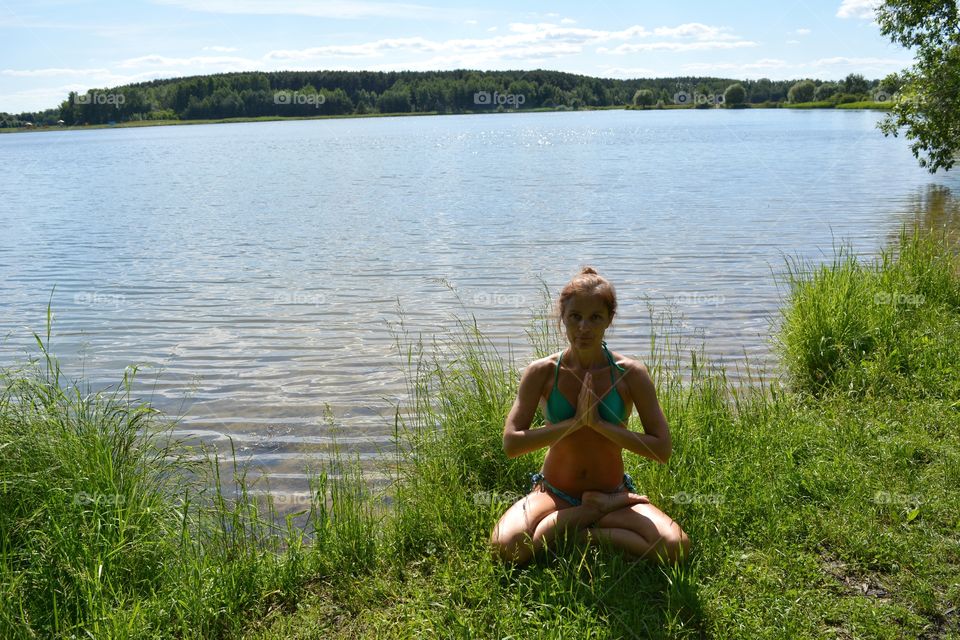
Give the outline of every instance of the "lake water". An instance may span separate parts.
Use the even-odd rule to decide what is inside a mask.
[[[332,441],[325,406],[340,429],[338,443],[370,462],[389,446],[394,404],[406,396],[394,339],[401,307],[407,330],[433,336],[470,312],[499,349],[512,348],[522,363],[531,353],[525,334],[545,283],[556,292],[584,264],[592,264],[618,287],[621,314],[607,338],[613,350],[643,356],[649,345],[648,303],[685,314],[678,331],[702,335],[708,353],[733,369],[746,357],[758,365],[770,365],[769,327],[781,299],[773,277],[788,255],[823,261],[835,240],[848,240],[862,253],[874,252],[919,211],[960,193],[960,172],[933,176],[917,166],[903,139],[884,138],[874,126],[881,115],[866,111],[701,110],[695,111],[619,111],[354,119],[71,131],[0,136],[0,156],[6,169],[0,191],[0,363],[9,364],[34,351],[31,330],[42,334],[50,292],[55,317],[52,346],[70,376],[82,375],[95,388],[117,382],[127,364],[140,364],[140,395],[183,420],[180,433],[222,447],[232,437],[242,458],[270,469],[275,490],[301,490],[304,464],[327,456]]]

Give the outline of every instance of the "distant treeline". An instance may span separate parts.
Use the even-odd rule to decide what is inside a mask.
[[[705,77],[686,77],[622,80],[600,78],[546,70],[489,72],[460,70],[424,72],[314,71],[252,72],[230,73],[159,80],[69,95],[60,107],[36,113],[0,114],[0,126],[99,124],[143,120],[178,120],[388,113],[450,113],[543,108],[576,109],[638,104],[648,106],[688,103],[692,106],[713,106],[715,96],[722,96],[734,83],[744,88],[727,95],[739,95],[738,104],[780,104],[794,97],[789,92],[801,83],[810,83],[817,100],[844,95],[851,101],[865,98],[882,83],[853,74],[839,83],[812,81],[741,80]]]

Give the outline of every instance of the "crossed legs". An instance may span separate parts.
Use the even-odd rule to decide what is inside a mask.
[[[607,513],[599,519],[594,527],[580,530],[578,534],[581,540],[588,543],[608,543],[627,552],[638,559],[671,563],[681,562],[689,555],[690,543],[688,536],[677,523],[652,504],[639,502]]]
[[[545,547],[564,535],[573,534],[581,541],[589,543],[609,543],[638,558],[649,560],[675,562],[685,557],[689,551],[689,539],[677,524],[643,497],[625,492],[614,494],[592,491],[583,492],[583,505],[573,506],[538,487],[508,509],[494,528],[490,538],[491,550],[496,558],[517,564],[524,564]]]

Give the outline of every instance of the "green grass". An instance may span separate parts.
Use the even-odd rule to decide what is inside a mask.
[[[457,114],[433,111],[417,112],[346,114],[305,116],[275,116],[241,117],[213,119],[169,120],[151,120],[129,121],[112,124],[102,124],[61,126],[9,127],[0,127],[0,133],[24,133],[29,132],[121,128],[180,125],[217,124],[301,120],[318,120],[356,118],[400,117],[413,116],[456,115],[487,113],[515,113],[538,112],[569,111],[571,108],[538,107],[527,109],[498,111],[494,109],[485,109]],[[598,107],[585,107],[580,110],[608,110],[625,109],[623,104]]]
[[[941,248],[945,240],[916,232],[909,234],[903,231],[898,246],[886,248],[878,258],[867,265],[857,261],[849,247],[839,247],[831,264],[817,267],[792,261],[787,264],[785,281],[791,293],[790,303],[782,308],[783,323],[779,343],[784,364],[796,391],[818,395],[828,390],[859,397],[866,395],[902,399],[932,397],[955,400],[960,399],[960,379],[957,375],[957,365],[960,361],[960,279],[954,254]]]
[[[637,566],[612,549],[555,549],[549,558],[521,570],[494,563],[485,548],[490,529],[510,502],[527,490],[527,474],[542,462],[543,451],[508,460],[501,451],[501,432],[524,362],[497,352],[472,321],[463,320],[456,332],[427,338],[397,332],[397,347],[406,360],[409,402],[395,414],[396,457],[382,462],[397,478],[389,492],[394,507],[385,513],[349,460],[339,460],[315,479],[315,499],[307,512],[282,521],[252,498],[241,470],[237,482],[218,481],[216,464],[192,466],[182,459],[183,446],[169,441],[155,412],[129,395],[129,383],[110,393],[86,394],[65,383],[41,339],[39,361],[5,371],[0,416],[0,624],[13,637],[92,635],[98,637],[406,638],[413,637],[686,638],[957,637],[960,600],[960,414],[958,410],[958,264],[954,249],[926,232],[913,232],[872,262],[858,262],[846,246],[825,266],[787,262],[780,347],[786,384],[734,383],[694,348],[693,366],[683,369],[680,357],[691,349],[671,332],[672,318],[650,311],[654,337],[645,356],[673,433],[674,455],[666,466],[627,454],[626,464],[641,490],[685,528],[694,544],[690,560],[680,567]],[[530,345],[538,356],[557,349],[559,338],[541,308],[528,329]]]
[[[836,108],[841,109],[868,109],[888,111],[893,108],[893,103],[889,101],[878,102],[874,101],[860,101],[856,102],[836,104]]]
[[[813,101],[809,102],[795,103],[786,102],[782,104],[784,108],[801,109],[824,109],[833,108],[837,105],[829,101]]]
[[[888,111],[893,107],[890,101],[883,102],[863,101],[848,103],[835,103],[829,100],[799,103],[791,103],[787,102],[783,103],[783,108],[802,109],[829,109],[833,108],[840,109],[867,109]]]
[[[445,115],[464,115],[432,112],[381,113],[303,116],[270,116],[183,120],[153,120],[121,122],[113,125],[107,124],[64,126],[8,127],[0,127],[0,134],[11,133],[118,128],[182,125],[239,123],[296,120],[318,120],[333,119]],[[867,101],[835,105],[827,100],[821,102],[770,104],[744,104],[741,108],[819,108],[864,109],[888,110],[892,107],[889,102],[873,102]],[[666,104],[661,106],[637,107],[630,105],[613,105],[594,107],[581,107],[580,111],[615,110],[635,110],[639,111],[673,109],[695,109],[695,106]],[[537,107],[528,109],[503,111],[503,113],[514,113],[570,111],[570,108]],[[492,109],[463,113],[500,113]]]

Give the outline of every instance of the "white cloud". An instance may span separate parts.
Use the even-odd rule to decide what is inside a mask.
[[[97,76],[110,75],[110,71],[104,68],[90,69],[50,68],[44,68],[42,69],[34,69],[22,70],[6,69],[0,70],[0,75],[12,77],[44,77],[67,76]]]
[[[608,67],[599,72],[599,77],[610,78],[628,79],[656,75],[655,69],[640,67]]]
[[[430,53],[437,52],[444,48],[444,43],[433,42],[419,37],[412,38],[387,39],[356,45],[332,45],[296,50],[276,50],[268,52],[263,58],[267,60],[306,60],[327,57],[377,57],[389,52],[398,51],[405,51],[419,53]]]
[[[281,49],[269,51],[258,57],[218,55],[171,56],[159,54],[144,55],[120,60],[110,69],[81,69],[59,68],[23,70],[7,69],[0,72],[0,76],[29,78],[60,77],[75,83],[71,88],[82,90],[91,86],[114,86],[144,79],[230,71],[327,68],[389,70],[403,69],[498,68],[513,68],[548,64],[553,60],[584,53],[586,48],[601,45],[620,45],[610,49],[598,48],[599,53],[623,54],[638,51],[689,51],[754,47],[756,43],[742,40],[719,27],[692,23],[648,29],[640,25],[632,25],[619,30],[596,30],[552,23],[512,23],[505,33],[491,33],[485,37],[437,40],[421,37],[390,38],[352,44],[335,44],[296,49]],[[611,76],[634,76],[652,73],[650,69],[623,65],[608,68],[605,73]],[[227,54],[237,50],[233,47],[209,45],[202,50],[215,54]],[[181,0],[200,4],[200,0]]]
[[[894,66],[903,67],[911,65],[911,60],[907,59],[867,57],[850,57],[836,56],[838,57],[823,58],[813,61],[810,65],[816,67],[849,66],[869,67],[873,68]]]
[[[624,44],[612,49],[598,48],[597,53],[622,54],[655,51],[662,51],[681,52],[714,49],[721,49],[725,50],[759,46],[756,42],[739,40],[734,42],[726,41],[673,42],[653,42],[629,44]]]
[[[700,23],[687,23],[674,27],[659,27],[653,30],[653,34],[662,37],[692,37],[701,40],[735,40],[739,38],[728,33],[728,29],[719,27],[710,26]]]
[[[7,93],[3,95],[4,102],[0,112],[16,113],[20,112],[41,110],[58,106],[68,97],[70,91],[85,91],[76,85],[62,85],[54,87],[46,87]],[[44,105],[39,107],[36,105]]]
[[[733,49],[758,46],[756,42],[744,40],[729,32],[729,28],[706,25],[701,23],[686,23],[673,27],[658,27],[649,32],[641,26],[634,26],[619,32],[609,32],[604,41],[619,39],[647,38],[654,37],[668,39],[642,42],[628,42],[613,48],[597,48],[597,53],[618,55],[654,51],[665,51],[678,52],[714,49]]]
[[[875,14],[876,7],[880,5],[882,0],[843,0],[835,15],[840,18],[873,19]]]
[[[735,72],[731,75],[746,77],[755,77],[762,74],[757,73],[794,67],[782,59],[766,58],[749,63],[695,63],[685,64],[680,68],[685,72],[692,73]]]
[[[199,12],[226,14],[270,15],[292,15],[339,19],[386,18],[425,20],[429,19],[462,21],[471,18],[466,10],[438,8],[415,4],[370,1],[366,0],[325,0],[321,1],[309,0],[152,0],[156,3],[177,6]]]
[[[240,68],[254,68],[258,61],[239,57],[219,56],[196,56],[180,58],[153,54],[124,60],[117,65],[122,68],[136,68],[152,66],[177,67],[187,66],[198,67],[207,67],[211,66],[220,67],[226,66]]]
[[[577,24],[576,23],[577,21],[573,19],[569,18],[564,18],[560,20],[560,24],[567,25]]]
[[[0,111],[15,113],[26,111],[36,111],[56,107],[67,98],[71,91],[82,93],[92,88],[117,86],[164,77],[169,77],[173,75],[170,70],[158,71],[151,71],[126,75],[115,74],[105,70],[102,75],[83,74],[91,70],[77,70],[80,74],[77,81],[65,83],[55,86],[47,86],[3,93],[3,103],[0,107]]]
[[[811,29],[807,28],[797,28],[794,33],[797,35],[804,36],[808,35],[811,33]]]
[[[600,47],[598,53],[622,54],[643,51],[689,51],[715,49],[732,49],[757,46],[755,42],[742,40],[717,27],[693,23],[670,27],[661,27],[651,31],[637,24],[618,31],[599,30],[560,26],[552,23],[510,23],[508,34],[476,38],[438,40],[416,37],[383,39],[359,44],[318,46],[301,49],[272,50],[263,56],[264,62],[293,61],[306,62],[314,59],[320,64],[327,64],[329,58],[373,59],[400,53],[445,55],[451,60],[469,61],[473,64],[494,63],[499,60],[521,60],[525,57],[535,57],[541,60],[582,53],[587,46],[618,42],[624,43],[612,49]],[[636,42],[657,36],[665,39]],[[442,67],[450,68],[450,61]]]
[[[825,80],[842,78],[849,73],[875,73],[879,75],[902,68],[909,64],[909,60],[891,58],[857,57],[846,57],[838,56],[803,62],[790,62],[775,58],[766,58],[747,63],[718,63],[708,62],[685,64],[680,69],[685,73],[706,74],[722,72],[732,76],[751,79],[761,77],[797,78],[802,77],[818,77]]]

